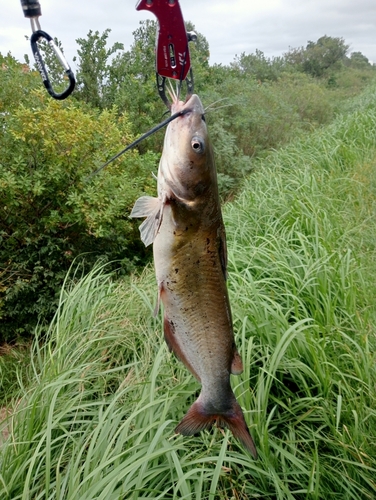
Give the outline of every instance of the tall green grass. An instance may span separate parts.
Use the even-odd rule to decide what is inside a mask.
[[[59,307],[46,338],[35,341],[26,385],[19,376],[21,397],[15,401],[11,418],[5,423],[11,435],[2,445],[0,459],[0,498],[16,500],[53,499],[206,499],[373,499],[376,495],[376,402],[375,321],[376,110],[367,94],[350,115],[338,119],[335,124],[266,157],[246,183],[240,197],[224,208],[229,250],[229,288],[237,341],[244,363],[244,374],[233,378],[233,386],[259,450],[260,459],[254,462],[229,432],[218,429],[190,438],[175,435],[173,429],[198,394],[199,385],[165,347],[160,320],[152,317],[156,292],[152,268],[124,283],[115,283],[101,266],[85,277],[68,279],[62,291]]]

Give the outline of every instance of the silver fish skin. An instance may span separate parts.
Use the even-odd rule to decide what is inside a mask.
[[[164,335],[168,346],[185,365],[202,385],[201,393],[177,427],[176,432],[186,435],[193,435],[217,422],[218,426],[227,426],[253,456],[257,458],[256,448],[230,384],[230,374],[240,374],[243,370],[242,362],[235,345],[230,306],[226,284],[226,270],[227,262],[226,239],[219,198],[214,157],[206,126],[203,106],[198,96],[194,94],[184,103],[176,98],[172,106],[172,113],[183,112],[181,116],[172,121],[167,128],[158,173],[158,198],[143,196],[136,201],[130,217],[147,217],[140,227],[141,238],[145,245],[153,244],[154,263],[158,287],[157,313],[161,299],[164,307]]]

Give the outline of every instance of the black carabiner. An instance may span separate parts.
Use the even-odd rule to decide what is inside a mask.
[[[33,32],[30,39],[31,47],[36,63],[39,72],[42,78],[44,86],[45,86],[49,94],[56,100],[62,100],[69,96],[73,91],[75,87],[75,78],[73,73],[63,54],[50,35],[41,30],[38,30]],[[44,38],[49,44],[54,51],[64,70],[70,82],[68,88],[60,94],[55,93],[50,81],[49,82],[48,74],[38,47],[37,42],[40,38]]]

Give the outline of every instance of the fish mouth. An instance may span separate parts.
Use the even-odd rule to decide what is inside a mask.
[[[181,101],[177,99],[172,103],[171,110],[172,114],[176,113],[180,113],[184,115],[191,113],[195,113],[203,115],[204,113],[204,109],[200,99],[197,94],[192,94],[187,97],[186,101]]]

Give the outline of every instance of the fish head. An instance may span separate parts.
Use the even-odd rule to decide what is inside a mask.
[[[185,102],[175,99],[172,105],[172,114],[179,113],[181,114],[169,124],[166,131],[162,156],[159,169],[159,178],[161,187],[170,198],[189,203],[207,196],[208,190],[216,189],[216,174],[212,149],[205,120],[205,111],[198,95],[194,94]]]

